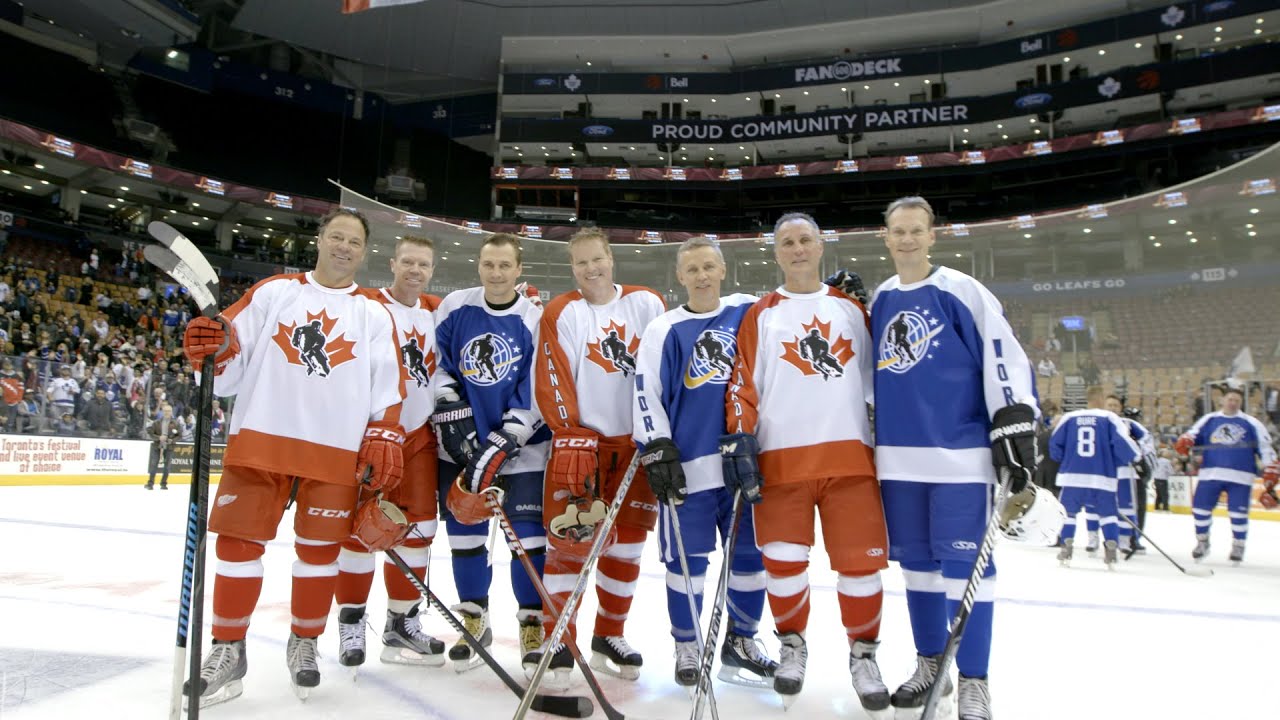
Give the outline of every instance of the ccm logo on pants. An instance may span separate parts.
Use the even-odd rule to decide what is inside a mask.
[[[351,517],[351,510],[339,510],[324,508],[310,507],[307,512],[308,515],[326,518],[347,518]]]

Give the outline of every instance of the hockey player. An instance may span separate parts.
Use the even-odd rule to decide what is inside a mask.
[[[337,579],[340,544],[351,535],[359,481],[371,470],[371,489],[394,490],[401,478],[404,432],[399,423],[403,393],[393,319],[384,306],[359,294],[353,279],[365,256],[369,224],[359,212],[338,208],[321,220],[317,241],[318,257],[314,272],[273,276],[254,286],[222,314],[221,320],[194,318],[185,331],[184,351],[196,368],[209,355],[215,356],[215,394],[236,397],[221,479],[209,520],[209,530],[217,535],[211,648],[200,673],[202,707],[239,696],[247,666],[244,640],[262,585],[264,544],[273,539],[286,507],[294,502],[295,553],[291,606],[292,623],[286,653],[290,679],[300,698],[320,682],[316,644],[325,627]],[[293,341],[294,331],[317,320],[325,343],[310,348],[312,363],[323,357],[324,373],[317,373]]]
[[[483,242],[477,267],[482,286],[450,293],[435,312],[438,359],[435,426],[442,452],[438,476],[451,486],[440,493],[452,557],[453,574],[460,602],[456,607],[470,633],[487,646],[492,642],[488,613],[488,595],[493,575],[486,549],[490,512],[478,493],[496,484],[505,490],[504,507],[522,544],[541,575],[546,543],[542,525],[543,472],[550,433],[543,425],[534,399],[534,366],[541,309],[515,285],[522,271],[521,249],[518,236],[498,232]],[[535,650],[542,642],[540,596],[520,562],[510,563],[511,586],[519,606],[520,639],[523,652]],[[448,653],[459,672],[478,665],[479,658],[461,637]]]
[[[666,310],[661,297],[650,288],[614,284],[613,258],[606,233],[593,227],[579,231],[566,243],[576,289],[551,300],[543,312],[540,335],[541,345],[537,366],[539,408],[553,436],[542,507],[549,543],[545,581],[558,613],[544,612],[545,631],[550,631],[582,568],[604,505],[611,502],[636,450],[632,440],[632,399],[635,391],[636,353],[644,327]],[[616,519],[616,538],[603,552],[596,565],[598,608],[591,645],[591,667],[628,680],[637,679],[643,659],[623,636],[640,570],[640,560],[646,536],[656,525],[657,505],[642,473],[628,487],[627,498]],[[566,685],[573,658],[562,642],[553,651],[551,687]],[[528,673],[534,672],[542,652],[531,652],[523,660]]]
[[[904,197],[889,204],[885,212],[886,243],[897,273],[879,286],[872,301],[871,330],[875,344],[876,460],[889,536],[889,559],[898,561],[905,577],[907,606],[918,657],[915,672],[890,698],[898,717],[919,717],[947,640],[950,620],[955,616],[991,516],[997,469],[1010,473],[1010,497],[1020,494],[1035,463],[1035,399],[1032,367],[1003,315],[999,301],[978,281],[956,270],[931,264],[928,255],[935,241],[932,206],[922,197]],[[996,567],[988,563],[957,654],[959,720],[984,720],[990,717],[990,694],[987,680],[991,643]],[[941,678],[945,699],[954,691],[950,677]],[[1016,456],[1007,455],[1003,438],[1009,438]]]
[[[675,681],[690,689],[698,684],[700,659],[691,611],[667,502],[675,502],[697,608],[701,609],[709,553],[714,552],[718,536],[723,548],[731,531],[733,492],[725,487],[718,447],[719,436],[724,433],[724,397],[736,352],[736,337],[743,316],[757,298],[742,293],[719,297],[726,268],[720,249],[706,237],[695,237],[681,245],[676,257],[676,277],[688,292],[688,302],[648,324],[639,348],[634,413],[634,436],[643,449],[648,481],[659,501],[663,561],[666,566],[667,604],[675,646]],[[760,687],[770,687],[776,662],[764,655],[755,637],[765,601],[763,560],[755,543],[752,511],[743,504],[733,553],[727,591],[728,631],[721,652],[721,680]]]
[[[1150,477],[1150,469],[1155,463],[1155,449],[1153,436],[1136,418],[1130,417],[1122,399],[1118,395],[1111,394],[1106,397],[1104,408],[1120,417],[1139,449],[1139,458],[1132,464],[1120,469],[1117,486],[1117,512],[1130,522],[1118,521],[1118,550],[1143,554],[1147,550],[1138,541],[1134,526],[1142,527],[1139,521],[1138,499],[1145,496],[1137,487]]]
[[[437,442],[428,420],[435,406],[431,377],[436,367],[434,311],[441,299],[424,293],[434,269],[434,251],[431,239],[407,235],[396,244],[394,257],[389,261],[394,283],[386,289],[361,289],[361,293],[383,304],[395,318],[400,360],[404,370],[405,399],[401,419],[406,432],[403,479],[399,487],[385,496],[403,511],[412,528],[406,540],[395,549],[406,563],[422,579],[429,560],[429,547],[437,529]],[[388,612],[383,629],[381,661],[391,663],[438,666],[444,663],[444,643],[423,632],[418,615],[422,595],[388,558],[383,565],[383,577],[388,597]],[[338,559],[339,574],[335,596],[339,609],[339,663],[354,668],[365,660],[365,609],[373,580],[375,558],[362,543],[353,538],[344,543]]]
[[[866,313],[860,303],[822,282],[819,268],[824,246],[815,220],[801,212],[782,215],[775,227],[775,259],[785,278],[784,285],[748,309],[737,336],[738,354],[726,402],[727,434],[720,441],[726,487],[739,487],[753,503],[756,542],[762,550],[768,598],[782,646],[773,686],[788,706],[802,689],[807,658],[805,635],[809,611],[808,556],[814,541],[814,509],[821,515],[824,547],[838,576],[837,589],[841,618],[851,649],[849,662],[854,688],[865,710],[886,712],[890,701],[875,659],[883,594],[879,571],[886,567],[887,538],[873,460],[866,403],[872,395],[872,349]],[[800,345],[816,329],[832,359],[802,356]]]
[[[1242,410],[1243,392],[1236,388],[1227,388],[1221,397],[1219,411],[1205,414],[1185,433],[1178,438],[1175,448],[1179,455],[1187,457],[1194,448],[1203,452],[1192,503],[1197,543],[1192,555],[1195,560],[1202,560],[1209,552],[1209,532],[1213,510],[1223,492],[1227,493],[1228,515],[1231,522],[1233,542],[1229,560],[1237,563],[1243,560],[1247,536],[1252,487],[1260,460],[1265,469],[1266,479],[1273,488],[1276,480],[1276,455],[1271,443],[1271,438],[1264,424]]]
[[[1098,516],[1104,541],[1104,564],[1112,570],[1117,559],[1118,533],[1117,523],[1116,488],[1122,470],[1138,459],[1141,453],[1122,418],[1105,409],[1104,390],[1099,386],[1092,386],[1086,390],[1088,409],[1066,412],[1051,437],[1048,456],[1042,464],[1041,472],[1056,472],[1057,480],[1062,490],[1060,498],[1067,513],[1067,520],[1063,527],[1058,561],[1065,566],[1072,560],[1075,526],[1074,518],[1082,509]]]

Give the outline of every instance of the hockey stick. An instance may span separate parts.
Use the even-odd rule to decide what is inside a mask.
[[[666,505],[671,524],[686,590],[692,622],[700,656],[699,676],[694,695],[694,705],[691,716],[691,720],[699,720],[702,714],[704,701],[709,701],[713,720],[720,720],[709,677],[704,678],[701,673],[701,660],[706,657],[708,648],[712,647],[704,637],[701,627],[701,620],[697,605],[696,597],[684,544],[682,532],[674,500],[668,499]]]
[[[192,469],[192,478],[189,496],[178,623],[170,701],[169,720],[179,720],[182,712],[184,668],[187,663],[190,644],[190,680],[186,695],[189,717],[198,719],[201,687],[195,680],[199,677],[202,638],[209,474],[214,357],[211,353],[202,363]],[[217,313],[218,277],[200,253],[192,246],[180,255],[169,247],[150,245],[143,248],[144,258],[179,282],[196,302],[203,317],[214,317]],[[164,223],[152,223],[153,228],[158,225],[173,231]]]
[[[600,525],[588,555],[584,561],[573,591],[560,611],[560,615],[550,636],[544,640],[548,648],[553,647],[565,633],[570,619],[576,611],[577,606],[586,590],[591,571],[596,561],[603,550],[604,544],[624,502],[626,495],[639,467],[640,453],[636,452],[633,457],[617,489],[606,516]],[[552,659],[552,653],[544,652],[537,668],[530,682],[529,690],[515,714],[512,720],[523,720],[532,704],[532,693],[539,687]]]
[[[508,547],[524,568],[548,612],[558,620],[559,616],[555,608],[553,599],[546,589],[542,579],[523,545],[503,507],[498,492],[485,491],[488,495],[486,501],[506,538]],[[574,638],[569,638],[566,644],[582,672],[591,691],[597,699],[605,715],[611,720],[623,720],[624,715],[608,701],[593,671],[583,658]],[[544,654],[550,654],[551,646],[547,644]]]
[[[1012,482],[1012,473],[1003,466],[1000,470],[1002,476],[991,516],[989,520],[970,576],[961,599],[961,603],[951,624],[950,633],[927,695],[921,720],[935,720],[938,704],[941,699],[941,691],[971,614],[977,592],[990,561],[997,535],[1001,507],[1007,498]],[[1017,458],[1010,439],[1004,437],[1005,457]],[[1026,474],[1028,483],[1032,482],[1032,472],[1024,467],[1019,469]]]
[[[1124,521],[1133,527],[1137,534],[1154,548],[1179,570],[1185,574],[1194,577],[1209,577],[1213,575],[1213,569],[1195,566],[1185,567],[1176,561],[1158,545],[1152,541],[1150,537],[1139,527],[1130,520],[1127,516],[1119,515]],[[1126,561],[1132,555],[1132,551],[1128,551],[1126,555]]]
[[[723,562],[718,582],[715,601],[711,610],[706,638],[707,645],[703,650],[700,667],[699,681],[692,720],[699,720],[701,713],[701,697],[704,690],[703,683],[706,683],[706,692],[710,695],[710,675],[714,657],[714,646],[718,641],[720,626],[727,602],[727,594],[733,556],[736,545],[736,539],[743,510],[743,499],[741,490],[735,490],[730,525],[730,534],[722,544],[723,554]]]
[[[405,562],[395,549],[387,549],[385,554],[453,628],[498,676],[511,691],[525,700],[537,711],[564,717],[577,718],[588,718],[595,710],[589,698],[578,696],[553,696],[536,694],[532,687],[526,690],[508,673],[479,641],[467,631],[461,620],[442,602]]]

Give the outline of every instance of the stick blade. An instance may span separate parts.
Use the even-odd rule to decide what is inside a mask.
[[[202,315],[211,316],[216,315],[217,309],[216,277],[212,286],[201,279],[191,267],[181,260],[177,255],[167,248],[159,245],[148,245],[143,248],[144,257],[152,264],[163,271],[187,290],[197,305]]]
[[[1184,566],[1183,571],[1186,575],[1194,577],[1203,578],[1212,577],[1214,574],[1212,569],[1206,567],[1191,565],[1193,566]]]
[[[217,274],[207,259],[191,240],[174,227],[162,221],[152,221],[148,226],[148,232],[159,242],[177,255],[200,275],[217,278]]]
[[[534,710],[563,717],[578,718],[586,718],[592,716],[595,707],[589,698],[582,696],[553,696],[552,695],[536,695],[531,707]]]

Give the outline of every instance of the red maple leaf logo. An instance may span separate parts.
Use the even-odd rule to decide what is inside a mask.
[[[850,338],[838,337],[832,343],[830,322],[820,322],[815,315],[810,322],[802,325],[802,333],[792,341],[782,343],[783,349],[782,359],[790,363],[807,376],[838,377],[843,375],[844,369],[855,354]]]
[[[326,376],[335,368],[344,363],[355,359],[354,348],[356,343],[347,339],[344,333],[330,340],[330,335],[337,322],[337,318],[329,318],[327,311],[323,310],[318,314],[307,313],[306,325],[312,325],[319,320],[318,332],[326,339],[323,348],[324,361],[328,366],[321,371],[316,369],[318,358],[312,358],[308,361],[304,361],[301,350],[294,345],[295,332],[300,326],[296,323],[285,324],[277,323],[279,330],[271,337],[284,354],[288,363],[307,367],[311,371],[317,371],[322,376]]]
[[[635,355],[638,349],[640,340],[636,335],[628,339],[625,325],[620,325],[612,319],[608,326],[601,328],[600,336],[588,344],[587,358],[608,373],[635,373]],[[605,356],[605,347],[610,347],[610,357]]]

